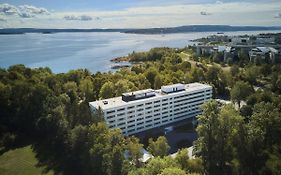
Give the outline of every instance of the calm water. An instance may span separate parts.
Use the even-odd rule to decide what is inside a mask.
[[[109,60],[113,58],[126,55],[134,51],[145,51],[155,47],[161,47],[165,46],[170,47],[183,47],[192,43],[190,40],[215,34],[215,32],[210,33],[194,33],[161,35],[140,35],[116,33],[68,33],[46,34],[5,35],[0,35],[0,66],[5,68],[15,64],[23,64],[29,67],[50,67],[55,73],[66,72],[72,69],[85,68],[89,69],[92,73],[99,71],[110,71],[112,63]],[[257,32],[226,32],[227,35],[254,34],[263,33],[263,31]],[[267,31],[264,33],[269,33],[271,31]]]

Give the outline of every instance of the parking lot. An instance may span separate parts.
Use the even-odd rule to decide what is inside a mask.
[[[140,139],[141,143],[143,143],[145,148],[148,146],[148,142],[149,138],[157,139],[160,136],[164,136],[166,137],[171,148],[169,152],[170,152],[170,154],[177,152],[178,149],[192,146],[193,142],[197,139],[197,135],[194,128],[192,123],[192,119],[187,119],[185,120],[167,125],[149,130],[136,134],[134,135]],[[172,128],[170,127],[174,128],[172,130],[167,132],[167,128]],[[166,135],[165,133],[166,130]]]

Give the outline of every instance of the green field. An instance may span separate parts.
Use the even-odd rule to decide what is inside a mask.
[[[21,148],[10,151],[7,152],[0,156],[0,175],[38,175],[42,174],[41,169],[42,171],[42,168],[38,168],[35,166],[37,162],[37,161],[34,154],[31,149],[29,145],[28,147]],[[44,175],[51,175],[54,173],[50,172],[46,174]]]

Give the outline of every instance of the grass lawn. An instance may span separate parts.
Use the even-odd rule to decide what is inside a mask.
[[[39,168],[35,167],[37,161],[34,154],[31,149],[30,146],[26,146],[28,147],[25,147],[9,151],[0,156],[0,174],[3,175],[38,175],[42,174],[41,172],[42,168]],[[52,174],[54,173],[50,172],[46,174],[44,175],[54,175]]]

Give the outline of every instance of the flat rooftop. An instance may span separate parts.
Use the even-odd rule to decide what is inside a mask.
[[[105,99],[92,102],[89,103],[90,105],[96,108],[100,107],[104,110],[112,108],[120,107],[125,105],[134,104],[147,101],[148,99],[153,100],[155,100],[161,97],[165,97],[172,96],[175,94],[186,92],[191,92],[205,89],[211,87],[210,85],[198,83],[192,83],[190,84],[185,84],[185,91],[181,91],[169,94],[163,93],[162,94],[161,90],[155,90],[155,96],[143,99],[136,100],[127,102],[123,101],[121,96],[108,99]],[[128,94],[137,93],[151,91],[153,89],[146,89],[148,90],[144,90],[133,92],[126,93],[124,94]],[[172,87],[176,85],[174,85],[167,85]]]

